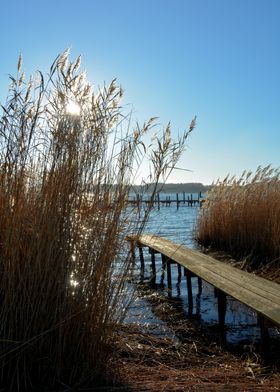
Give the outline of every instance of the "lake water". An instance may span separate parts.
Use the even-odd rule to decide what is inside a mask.
[[[199,207],[195,206],[191,207],[181,203],[178,209],[175,202],[168,206],[162,205],[159,211],[156,206],[152,211],[151,215],[144,232],[155,234],[187,246],[193,249],[198,248],[193,238],[196,223],[199,212]],[[227,309],[225,321],[225,325],[227,342],[233,344],[244,342],[244,344],[253,346],[260,339],[260,333],[256,315],[254,311],[230,297],[227,297]],[[198,289],[197,278],[192,278],[193,298],[193,314],[192,319],[209,329],[216,326],[218,323],[217,299],[214,294],[214,287],[203,281],[202,292],[200,295]],[[153,313],[148,299],[139,296],[133,303],[127,315],[126,321],[143,325],[160,334],[168,333],[168,329]],[[188,318],[188,302],[186,278],[182,275],[181,283],[178,279],[177,265],[171,265],[172,273],[172,287],[171,300],[176,302],[183,314]],[[155,254],[157,275],[156,280],[161,293],[170,298],[170,292],[168,294],[166,278],[163,285],[160,285],[162,267],[161,254]],[[147,248],[143,248],[145,261],[144,282],[149,282],[150,276],[150,255]],[[140,280],[140,262],[138,253],[136,249],[136,263],[137,267],[136,274],[139,274]],[[176,195],[171,195],[171,199],[176,199]]]

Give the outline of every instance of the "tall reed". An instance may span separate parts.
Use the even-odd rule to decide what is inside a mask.
[[[39,71],[34,79],[25,80],[20,56],[15,77],[10,77],[10,87],[0,120],[0,358],[0,386],[9,391],[48,387],[57,389],[64,384],[76,388],[96,382],[106,376],[106,363],[111,350],[110,342],[116,326],[123,316],[126,302],[125,281],[131,262],[124,240],[126,233],[140,231],[150,211],[145,210],[143,222],[126,204],[128,193],[137,168],[143,158],[148,156],[152,164],[151,181],[157,182],[162,175],[167,175],[182,154],[187,137],[194,127],[194,121],[176,142],[171,139],[169,125],[148,152],[142,139],[154,124],[153,118],[143,125],[124,131],[126,118],[120,103],[123,93],[115,80],[95,92],[80,70],[80,57],[71,63],[67,50],[54,61],[46,78]]]
[[[209,192],[203,207],[198,221],[197,234],[198,242],[204,245],[229,252],[234,256],[241,259],[246,259],[245,266],[252,268],[257,268],[270,262],[279,266],[280,260],[280,170],[269,167],[258,167],[255,173],[244,171],[242,175],[239,179],[234,176],[217,182]]]

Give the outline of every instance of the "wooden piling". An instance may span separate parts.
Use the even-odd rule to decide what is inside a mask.
[[[140,270],[141,280],[145,279],[144,278],[144,273],[145,265],[143,253],[143,249],[140,245],[139,247],[139,251],[140,263],[140,267],[141,265]]]
[[[218,314],[219,324],[221,329],[224,329],[225,320],[226,308],[226,294],[220,290],[218,288],[216,292],[217,292],[218,306]]]
[[[156,273],[155,256],[155,252],[151,249],[150,248],[151,258],[151,274],[152,272],[151,281],[151,285],[154,286],[156,285]]]
[[[172,284],[171,267],[171,263],[169,259],[166,260],[167,271],[167,275],[168,289],[168,293],[171,294],[172,290]]]
[[[202,280],[199,276],[197,279],[199,280],[197,280],[198,286],[198,294],[201,295],[202,291]]]
[[[162,260],[162,269],[161,280],[161,284],[165,283],[164,282],[165,273],[166,267],[166,256],[163,254],[161,254]]]
[[[188,299],[188,308],[189,316],[191,316],[193,311],[193,303],[192,288],[191,273],[188,269],[186,272],[187,283]]]
[[[178,274],[178,282],[181,282],[182,273],[181,266],[178,262],[177,264]]]
[[[269,351],[269,338],[268,325],[267,321],[263,316],[259,314],[258,317],[258,321],[260,329],[260,334],[261,338],[260,343],[260,353],[264,355],[266,357]]]

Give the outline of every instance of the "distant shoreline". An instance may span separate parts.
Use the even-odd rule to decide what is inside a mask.
[[[166,183],[168,184],[159,183],[157,186],[157,191],[161,193],[180,193],[184,192],[189,193],[199,193],[199,192],[203,193],[207,192],[210,188],[212,186],[208,185],[204,185],[201,183]],[[142,185],[134,185],[133,184],[132,189],[135,193],[150,192],[154,189],[155,185],[153,182],[152,184]]]

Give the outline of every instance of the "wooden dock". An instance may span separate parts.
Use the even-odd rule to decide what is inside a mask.
[[[203,200],[201,191],[197,194],[186,194],[184,191],[181,195],[178,193],[174,194],[175,197],[171,199],[171,196],[165,195],[161,195],[158,193],[154,199],[146,198],[139,194],[135,195],[133,198],[129,198],[128,201],[129,204],[138,206],[138,207],[142,204],[151,204],[159,209],[162,206],[166,206],[170,207],[171,204],[176,204],[177,210],[180,205],[185,205],[193,207],[194,206],[200,205]]]
[[[238,269],[223,262],[218,261],[211,257],[200,252],[192,250],[182,245],[157,236],[146,234],[136,237],[129,237],[128,239],[133,244],[132,249],[134,249],[136,244],[139,250],[141,265],[141,269],[144,273],[144,266],[143,247],[148,247],[151,255],[152,270],[155,279],[156,270],[155,263],[155,253],[161,254],[163,266],[163,271],[167,269],[167,280],[169,292],[172,290],[171,269],[170,265],[175,262],[178,266],[178,273],[181,274],[181,267],[184,267],[187,283],[189,306],[189,313],[191,313],[193,305],[192,286],[191,277],[197,277],[199,290],[201,290],[201,279],[214,286],[218,299],[218,307],[219,323],[223,329],[226,311],[226,296],[230,296],[251,308],[257,312],[261,330],[262,346],[266,345],[268,337],[268,326],[271,324],[276,326],[280,326],[280,285],[257,276]]]

